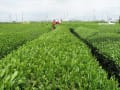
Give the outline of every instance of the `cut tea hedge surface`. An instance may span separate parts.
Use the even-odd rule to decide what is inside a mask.
[[[39,37],[39,38],[27,43],[1,60],[0,61],[0,90],[25,90],[23,89],[30,90],[38,90],[36,89],[43,90],[118,90],[118,85],[116,81],[112,78],[109,80],[107,78],[107,74],[99,65],[95,58],[91,55],[90,50],[83,42],[79,40],[70,33],[68,29],[67,25],[62,25],[58,27],[57,26],[57,30],[51,32],[43,35]]]
[[[42,34],[49,31],[49,25],[46,25],[46,23],[37,23],[23,24],[19,23],[17,24],[0,24],[0,58],[4,57],[6,55],[15,49],[16,49],[20,46],[27,42],[28,41],[30,41],[38,37]]]
[[[97,23],[95,24],[91,24],[93,25],[88,24],[84,24],[87,26],[81,27],[83,26],[79,24],[80,26],[76,28],[76,32],[80,35],[90,43],[94,46],[98,48],[96,49],[99,49],[100,52],[107,57],[113,60],[116,64],[117,65],[120,67],[120,38],[119,40],[120,36],[120,25],[117,24],[113,25],[98,25]]]

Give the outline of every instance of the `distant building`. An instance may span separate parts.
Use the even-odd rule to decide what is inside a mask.
[[[109,18],[108,20],[108,24],[115,24],[113,20],[111,19],[113,18]]]
[[[21,23],[23,24],[30,24],[30,21],[25,21],[23,22]]]

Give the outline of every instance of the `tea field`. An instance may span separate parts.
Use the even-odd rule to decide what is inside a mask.
[[[0,62],[0,90],[119,90],[119,79],[120,72],[119,74],[120,67],[119,55],[120,49],[119,51],[120,45],[119,41],[120,33],[120,25],[117,24],[113,25],[100,25],[94,22],[64,22],[61,24],[56,26],[56,30],[51,30],[51,24],[46,22],[45,23],[41,23],[19,24],[21,23],[15,24],[0,24]],[[100,64],[100,58],[107,67],[109,61],[110,65],[106,68],[110,70],[106,70],[102,64]],[[111,68],[111,63],[115,68],[116,66],[118,71],[113,72]],[[107,60],[99,57],[100,56],[96,56],[97,53],[107,58]],[[96,55],[94,55],[92,51],[95,51],[89,45],[95,48]],[[109,77],[109,73],[112,75]]]
[[[46,23],[38,24],[40,23],[23,24],[15,23],[17,24],[0,24],[0,58],[4,57],[6,55],[12,51],[12,50],[16,49],[20,46],[28,41],[30,41],[38,37],[42,34],[49,31],[48,27],[49,28],[48,24],[47,27],[46,25],[45,27]]]

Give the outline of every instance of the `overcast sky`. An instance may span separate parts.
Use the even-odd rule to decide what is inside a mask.
[[[113,18],[117,18],[120,14],[120,0],[0,0],[0,21],[4,21],[17,20],[19,21],[22,20],[22,15],[24,20],[37,20],[37,21],[41,20],[45,20],[57,18],[70,19],[74,19],[78,20],[79,19],[84,20],[101,19]]]

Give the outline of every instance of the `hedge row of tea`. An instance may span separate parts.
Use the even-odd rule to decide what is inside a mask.
[[[27,43],[0,61],[0,90],[10,90],[8,89],[15,90],[25,90],[23,89],[30,90],[38,90],[36,89],[43,90],[118,90],[117,86],[117,82],[112,78],[109,80],[107,79],[107,75],[105,71],[101,68],[95,58],[93,58],[88,48],[83,42],[79,40],[71,34],[65,26],[60,26],[56,30],[41,36],[37,39]]]
[[[119,57],[120,53],[120,38],[119,40],[120,36],[120,25],[100,25],[94,24],[92,28],[88,28],[92,26],[88,24],[88,27],[78,27],[76,30],[77,33],[87,40],[92,44],[99,49],[99,51],[107,57],[113,60],[116,64],[117,65],[120,67],[120,55]]]
[[[42,34],[46,32],[48,32],[48,25],[47,27],[46,23],[41,24],[43,23],[36,24],[32,23],[30,24],[0,24],[0,58],[3,57],[9,53],[13,50],[17,48],[28,41],[32,40],[36,38]]]

